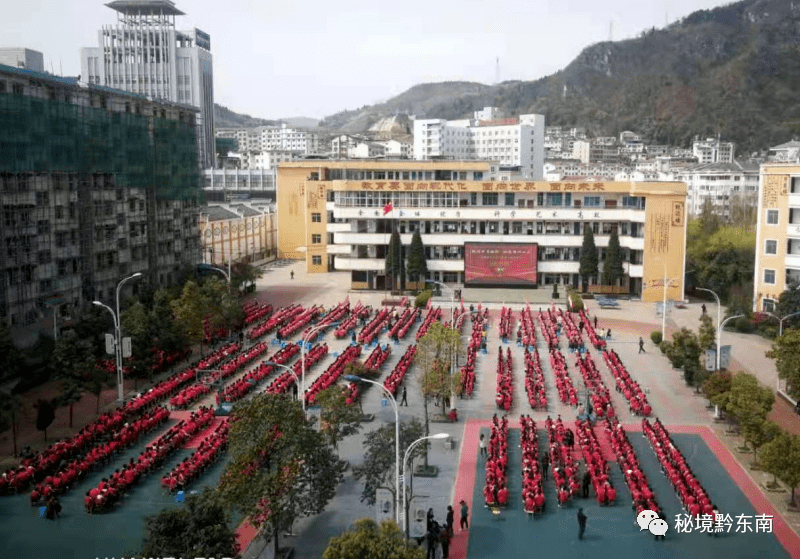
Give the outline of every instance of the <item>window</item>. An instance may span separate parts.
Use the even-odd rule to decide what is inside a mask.
[[[777,254],[777,241],[775,240],[766,240],[765,247],[765,254],[768,254],[773,255]]]
[[[482,193],[482,205],[487,206],[498,206],[498,193]]]
[[[775,283],[775,270],[765,269],[764,272],[764,283],[774,285]]]
[[[321,244],[321,234],[312,234],[312,244]]]
[[[767,225],[778,225],[779,219],[779,214],[778,210],[767,210],[766,221]]]
[[[585,196],[583,202],[583,207],[600,207],[600,196]]]
[[[321,255],[313,255],[312,258],[312,265],[320,265],[322,264],[322,260]]]
[[[775,310],[775,300],[773,299],[769,299],[765,298],[762,302],[762,310],[765,312],[774,312]]]
[[[321,221],[321,213],[313,213],[311,214],[312,222],[316,223],[320,223]]]
[[[508,206],[514,206],[515,194],[513,193],[505,193],[505,205]]]

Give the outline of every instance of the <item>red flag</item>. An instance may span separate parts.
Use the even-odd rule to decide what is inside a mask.
[[[393,208],[392,203],[389,203],[385,205],[383,209],[385,215],[391,212],[392,212]]]

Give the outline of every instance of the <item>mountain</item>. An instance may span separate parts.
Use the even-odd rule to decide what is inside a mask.
[[[257,118],[235,112],[221,105],[214,103],[214,124],[216,128],[237,128],[242,127],[249,128],[261,126],[274,126],[280,123],[275,120],[270,120]]]
[[[279,120],[289,125],[304,128],[316,128],[319,123],[319,119],[317,119],[306,117],[292,117],[288,118],[283,118]]]
[[[583,126],[593,135],[616,135],[625,130],[634,130],[649,142],[688,146],[693,136],[716,136],[736,142],[738,155],[761,150],[788,140],[800,131],[800,3],[783,0],[746,0],[713,9],[697,11],[665,28],[647,30],[634,39],[599,43],[586,47],[567,67],[552,75],[533,81],[512,81],[490,86],[465,81],[418,85],[383,103],[343,112],[322,119],[320,126],[348,132],[363,132],[381,119],[401,112],[423,118],[465,119],[484,106],[497,106],[509,115],[544,113],[548,125]]]

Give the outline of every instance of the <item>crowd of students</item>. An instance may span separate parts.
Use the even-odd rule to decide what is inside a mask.
[[[614,417],[615,413],[610,398],[610,393],[603,382],[599,372],[590,354],[588,352],[583,355],[578,355],[576,361],[576,365],[579,369],[584,379],[585,385],[590,392],[591,403],[595,413],[598,418],[609,417]]]
[[[216,427],[212,433],[203,439],[195,451],[176,466],[160,480],[163,487],[173,493],[179,490],[184,490],[186,486],[200,476],[210,465],[214,463],[227,447],[228,439],[228,422],[226,418]]]
[[[637,515],[644,510],[651,510],[660,515],[660,510],[633,448],[629,441],[624,429],[618,420],[606,418],[605,429],[611,441],[612,449],[622,470],[625,481],[632,496],[632,507]]]
[[[482,313],[472,313],[472,331],[468,345],[466,355],[466,364],[460,369],[462,388],[463,393],[467,396],[471,396],[473,391],[476,377],[475,372],[475,367],[478,349],[480,348],[483,339],[484,325],[484,319]]]
[[[228,357],[238,352],[242,347],[240,343],[236,342],[231,342],[219,348],[208,356],[200,360],[196,368],[200,370],[212,368],[216,367],[220,363]]]
[[[249,326],[254,323],[267,317],[273,312],[273,306],[270,304],[262,304],[255,300],[250,303],[243,306],[243,310],[245,314],[244,322],[245,326]]]
[[[552,347],[549,349],[550,355],[550,364],[555,376],[556,387],[558,392],[560,401],[573,407],[577,407],[578,403],[577,392],[568,373],[565,359],[559,350]]]
[[[681,452],[674,444],[667,431],[658,419],[651,424],[645,417],[642,421],[643,431],[659,461],[662,471],[672,484],[686,512],[695,518],[701,514],[714,516],[714,508],[707,493],[695,476]]]
[[[581,319],[581,324],[583,324],[583,328],[589,337],[591,343],[598,351],[602,351],[606,347],[607,343],[606,339],[602,336],[598,335],[596,331],[597,323],[596,316],[594,320],[594,327],[593,329],[588,317],[582,308],[579,312]]]
[[[290,320],[295,316],[303,312],[303,307],[298,304],[293,304],[279,309],[267,319],[255,325],[247,335],[248,339],[257,339],[279,328]]]
[[[507,505],[509,496],[507,486],[507,479],[506,470],[508,462],[508,422],[505,414],[499,421],[495,413],[492,420],[492,424],[488,447],[488,453],[486,465],[486,482],[483,493],[486,505],[491,506],[499,505],[503,506]]]
[[[350,307],[349,298],[347,298],[338,304],[333,308],[326,312],[323,306],[321,318],[320,318],[315,325],[310,326],[303,331],[302,336],[305,340],[311,332],[312,328],[315,329],[318,334],[325,332],[338,321],[339,321],[350,313]]]
[[[407,349],[400,359],[391,373],[384,381],[384,387],[394,396],[396,396],[398,388],[400,387],[408,370],[413,362],[417,349],[417,345],[409,345]]]
[[[520,329],[521,333],[518,333],[518,341],[520,341],[523,346],[534,346],[536,343],[536,334],[531,311],[529,305],[526,305],[522,310],[520,314]]]
[[[498,346],[497,376],[496,405],[508,413],[513,403],[512,362],[511,348],[507,348],[506,356],[504,359],[502,346]]]
[[[421,311],[420,309],[408,307],[403,312],[403,313],[390,329],[389,336],[391,339],[396,340],[404,338],[408,331],[421,315]]]
[[[572,350],[578,350],[584,348],[583,340],[579,329],[572,320],[571,313],[565,313],[559,309],[556,314],[558,324],[563,331],[564,331],[568,341],[568,347]]]
[[[288,344],[276,353],[271,359],[265,360],[254,369],[245,374],[244,376],[226,387],[217,397],[217,404],[225,402],[229,403],[237,401],[254,389],[256,385],[272,373],[275,368],[271,365],[266,364],[267,361],[283,364],[292,359],[296,354],[300,352],[300,348],[295,344]]]
[[[131,459],[125,467],[116,471],[110,478],[104,478],[98,486],[86,492],[84,500],[86,511],[90,513],[105,511],[121,498],[130,488],[142,478],[162,465],[167,458],[199,431],[207,426],[214,417],[214,409],[209,407],[203,407],[192,413],[189,420],[181,420],[141,453],[137,460]]]
[[[442,315],[441,307],[437,307],[435,308],[429,308],[428,312],[425,317],[417,332],[416,336],[416,340],[419,341],[426,333],[432,323],[440,319]]]
[[[629,403],[631,413],[647,417],[651,414],[652,409],[648,402],[646,395],[637,382],[633,380],[614,350],[607,350],[602,352],[606,363],[616,380],[617,391],[621,392]]]
[[[318,317],[322,312],[322,306],[315,305],[310,308],[306,309],[302,312],[294,316],[290,322],[279,328],[279,337],[282,339],[287,339]]]
[[[387,308],[382,308],[376,315],[367,325],[363,327],[357,338],[358,342],[363,344],[368,345],[378,336],[383,325],[389,321],[391,317],[391,311]]]
[[[316,396],[323,390],[333,385],[343,373],[347,364],[354,360],[361,354],[362,348],[360,345],[351,345],[345,349],[320,377],[318,377],[306,391],[305,397],[308,404],[314,404]]]
[[[549,439],[549,453],[550,463],[553,468],[553,478],[556,486],[558,503],[561,507],[573,496],[577,495],[580,489],[580,485],[578,481],[578,466],[574,458],[572,451],[574,444],[574,434],[564,426],[562,419],[559,415],[555,423],[549,415],[544,423]]]
[[[501,309],[499,324],[499,336],[505,343],[510,338],[513,330],[513,312],[510,307],[506,308],[504,305]]]
[[[283,372],[276,377],[270,384],[265,391],[265,393],[272,394],[282,394],[287,392],[291,386],[297,390],[297,378],[302,377],[302,361],[297,361],[292,365],[291,372],[281,369]],[[307,373],[311,369],[309,368],[323,358],[328,353],[329,349],[326,343],[313,346],[305,355],[305,369]],[[285,346],[270,361],[284,366],[293,356],[301,351],[298,345],[293,344]],[[274,368],[272,365],[262,364],[266,372],[265,376],[271,374]]]
[[[602,506],[614,504],[617,493],[610,480],[610,473],[607,461],[603,458],[599,443],[596,437],[592,424],[586,420],[577,420],[576,427],[578,440],[589,476],[589,480],[593,487],[598,504]]]
[[[556,349],[558,346],[558,332],[555,320],[551,315],[549,310],[543,312],[540,311],[538,316],[541,330],[546,344],[550,350]]]
[[[522,501],[526,513],[533,514],[543,511],[545,503],[543,484],[543,477],[538,458],[538,450],[539,446],[536,423],[530,416],[522,415],[520,420],[521,434],[522,472]]]
[[[388,358],[391,353],[391,349],[389,344],[385,344],[384,348],[378,345],[364,362],[365,369],[369,370],[378,371],[383,364]]]
[[[533,352],[529,352],[527,344],[524,350],[525,387],[529,403],[534,410],[546,410],[548,405],[543,371],[541,365],[538,349],[534,347]]]

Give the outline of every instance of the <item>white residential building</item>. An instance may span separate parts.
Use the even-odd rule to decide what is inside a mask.
[[[730,202],[737,197],[744,197],[746,201],[752,198],[752,204],[756,205],[759,181],[759,166],[754,163],[735,161],[731,163],[711,163],[694,165],[681,170],[674,171],[671,175],[673,180],[685,182],[687,186],[687,210],[689,215],[698,216],[706,200],[710,200],[716,213],[723,217],[730,217]]]
[[[239,146],[239,151],[251,151],[286,150],[304,154],[317,154],[319,150],[319,139],[317,134],[303,129],[291,127],[284,123],[280,126],[268,126],[252,128],[220,129],[216,132],[218,137],[236,138]]]
[[[360,142],[355,147],[348,149],[348,158],[361,159],[380,157],[384,156],[386,151],[385,146],[375,142]]]
[[[773,147],[769,149],[769,159],[771,162],[782,163],[800,163],[800,141],[793,140],[786,143]]]
[[[732,163],[734,159],[734,144],[729,142],[723,142],[715,138],[709,138],[705,140],[700,140],[696,138],[693,143],[692,150],[692,155],[698,158],[698,163]]]
[[[153,99],[161,99],[197,107],[200,111],[196,121],[198,155],[201,168],[212,168],[215,164],[213,66],[209,35],[197,29],[190,31],[178,31],[175,27],[175,16],[185,15],[169,0],[117,0],[105,5],[118,13],[116,24],[105,25],[98,33],[98,47],[81,48],[81,77],[84,82],[140,94]]]
[[[390,140],[377,142],[385,147],[385,156],[393,158],[411,158],[413,151],[413,145],[408,142],[403,142],[399,140],[394,139]]]
[[[482,111],[476,112],[472,120],[449,121],[441,119],[415,119],[414,124],[414,158],[418,160],[427,160],[441,158],[494,161],[504,166],[519,166],[523,177],[535,180],[541,179],[543,175],[544,153],[544,115],[522,115],[518,118],[500,119],[488,119],[476,117],[497,116],[497,111],[489,106]]]
[[[0,48],[0,64],[16,68],[21,68],[41,72],[45,72],[44,66],[43,55],[41,52],[25,48]]]

